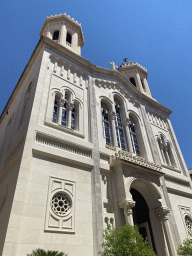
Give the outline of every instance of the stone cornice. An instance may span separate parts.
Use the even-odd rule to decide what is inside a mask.
[[[136,155],[130,152],[120,150],[120,151],[114,155],[110,157],[110,165],[112,166],[116,164],[119,160],[121,160],[125,161],[130,162],[137,165],[150,169],[160,172],[162,167],[154,163],[148,161],[142,157]]]
[[[81,23],[79,23],[72,18],[68,15],[67,16],[65,12],[64,14],[54,15],[56,16],[51,15],[50,18],[48,15],[47,17],[40,32],[40,38],[43,34],[45,29],[48,24],[54,22],[65,21],[67,22],[78,30],[80,33],[82,43],[81,46],[85,45],[84,44],[84,38],[81,26]]]

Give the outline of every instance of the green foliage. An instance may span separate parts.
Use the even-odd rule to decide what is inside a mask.
[[[139,233],[137,227],[133,227],[128,224],[127,224],[118,229],[111,229],[109,224],[108,227],[104,232],[103,237],[104,237],[104,241],[102,244],[103,252],[99,252],[101,256],[149,256],[154,256],[156,255],[152,249],[150,247],[147,240],[144,240],[142,236]]]
[[[27,254],[27,256],[66,256],[68,255],[62,252],[54,251],[46,251],[42,249],[35,249],[37,250],[32,250],[34,251],[30,254]]]
[[[180,246],[177,252],[178,255],[187,256],[188,256],[192,255],[192,239],[186,239],[185,241],[184,239],[183,245]]]

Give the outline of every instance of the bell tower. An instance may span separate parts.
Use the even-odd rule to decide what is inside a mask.
[[[40,32],[40,36],[44,35],[51,39],[57,43],[63,46],[79,55],[81,55],[81,49],[84,43],[84,39],[81,24],[76,21],[68,15],[67,16],[65,12],[64,14],[55,15],[55,16],[52,15],[46,19],[42,28]]]
[[[122,63],[118,69],[119,72],[123,74],[125,78],[131,82],[136,88],[144,94],[149,95],[147,96],[152,97],[151,94],[147,81],[147,75],[148,75],[147,71],[144,67],[137,63],[132,61],[127,61],[127,58],[125,58],[123,63]]]

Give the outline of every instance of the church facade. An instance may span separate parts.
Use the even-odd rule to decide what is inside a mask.
[[[147,80],[147,70],[137,63],[125,60],[119,68],[111,61],[112,70],[96,66],[81,57],[81,51],[84,41],[81,25],[65,13],[47,18],[40,32],[40,39],[0,118],[0,153],[1,157],[0,178],[0,256],[24,256],[37,248],[62,251],[71,256],[97,256],[101,248],[103,231],[107,225],[118,228],[126,223],[132,225],[137,224],[141,234],[148,239],[150,245],[158,256],[176,256],[179,244],[192,233],[192,194],[190,178],[169,118],[171,111],[153,99]]]

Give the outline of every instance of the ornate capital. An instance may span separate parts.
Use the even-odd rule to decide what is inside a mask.
[[[67,110],[73,110],[74,106],[75,105],[71,103],[67,105]]]
[[[130,199],[126,199],[124,200],[119,203],[119,207],[124,209],[124,212],[127,213],[132,213],[132,208],[135,207],[136,202]]]
[[[159,219],[166,220],[168,219],[168,215],[170,212],[170,211],[167,207],[163,206],[161,207],[155,208],[155,213],[161,218]]]
[[[128,118],[126,118],[123,123],[124,126],[126,127],[130,125],[131,125],[131,120]]]
[[[111,120],[115,120],[116,116],[116,114],[117,113],[113,112],[109,115],[110,119]]]

